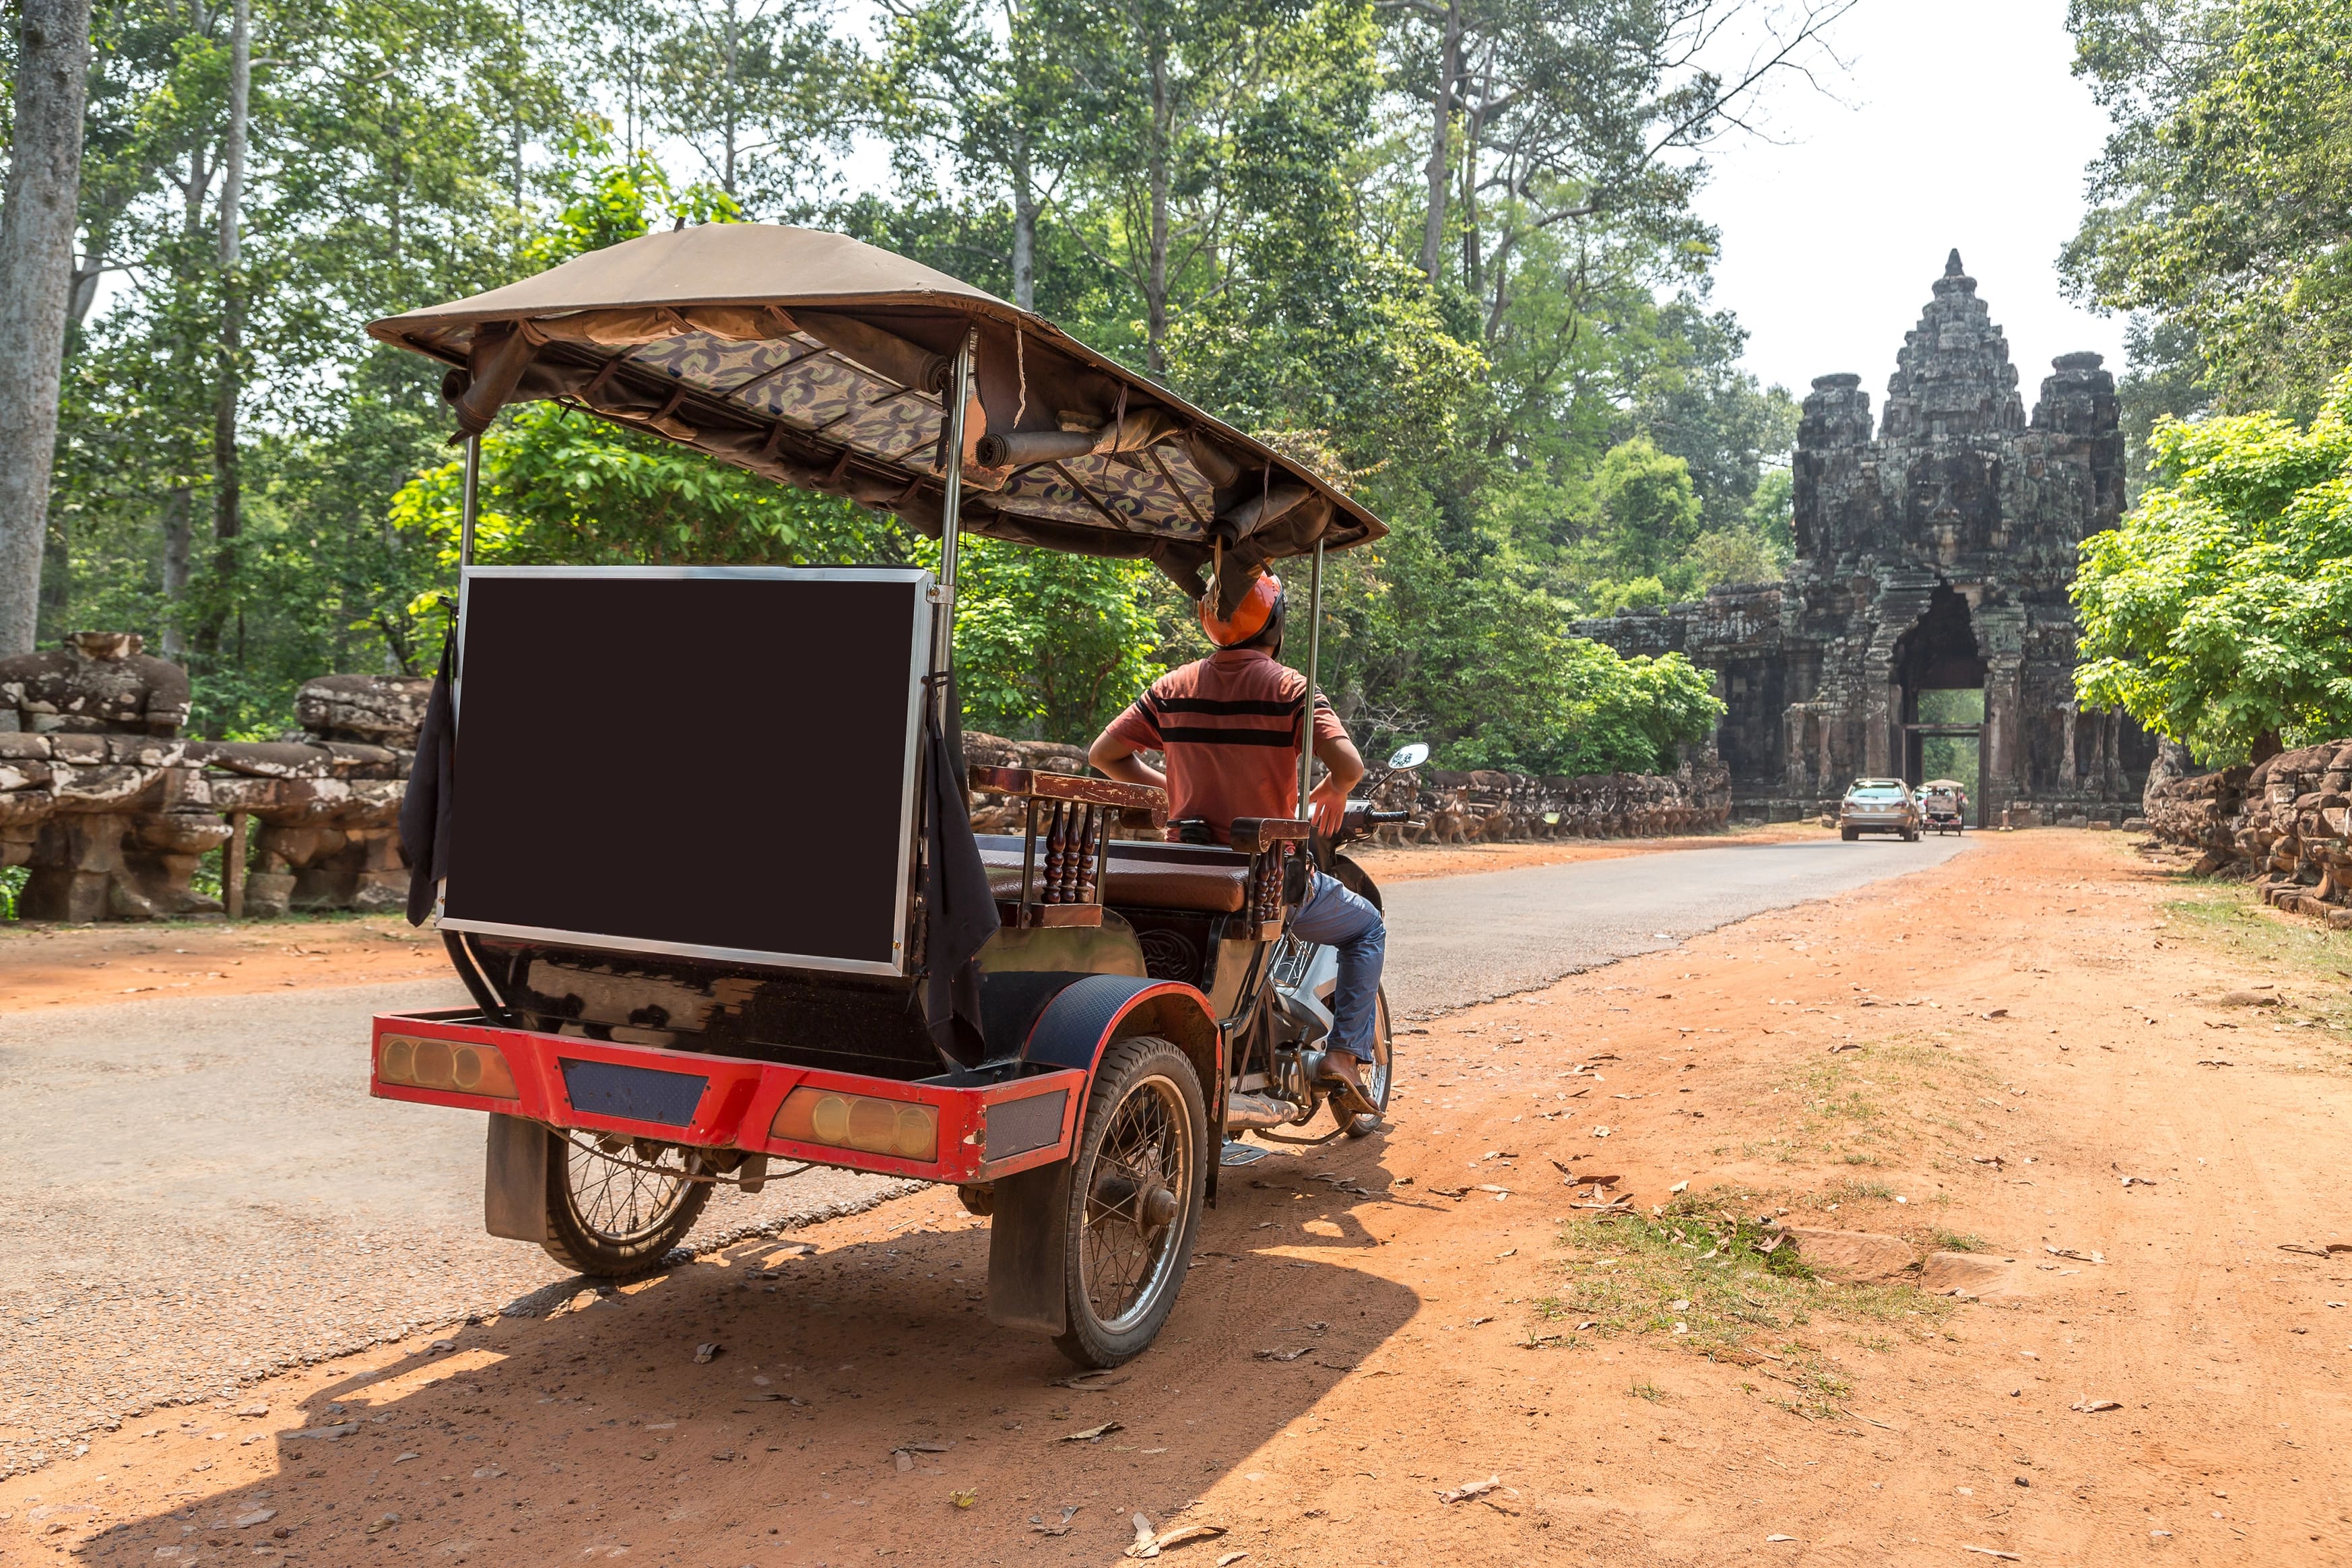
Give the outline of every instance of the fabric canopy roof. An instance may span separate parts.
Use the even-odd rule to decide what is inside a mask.
[[[1043,319],[909,259],[825,231],[750,224],[704,226],[627,240],[499,289],[372,323],[372,336],[451,364],[444,389],[466,434],[480,434],[507,401],[552,399],[683,444],[782,483],[837,493],[893,512],[927,535],[940,533],[946,394],[953,354],[968,331],[976,337],[972,398],[967,408],[961,526],[973,533],[1091,555],[1150,558],[1197,597],[1202,567],[1222,559],[1221,597],[1234,596],[1259,564],[1327,547],[1344,548],[1386,533],[1378,519],[1307,469],[1081,344]]]

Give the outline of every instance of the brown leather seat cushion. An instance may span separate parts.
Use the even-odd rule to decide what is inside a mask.
[[[1178,847],[1139,845],[1128,852],[1124,843],[1113,843],[1105,900],[1108,905],[1179,910],[1206,913],[1234,913],[1243,910],[1249,858],[1231,851],[1197,851],[1187,855]],[[1011,838],[1009,849],[998,835],[981,837],[982,854],[994,898],[1009,901],[1019,897],[1023,856],[1020,838]]]

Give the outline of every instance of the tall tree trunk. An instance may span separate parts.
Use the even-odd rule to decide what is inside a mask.
[[[525,37],[527,23],[524,0],[514,0],[514,47],[511,66],[514,74],[510,91],[511,110],[509,156],[510,199],[518,216],[523,211],[524,189],[524,142],[523,79],[526,68]]]
[[[1012,259],[1014,302],[1024,310],[1034,310],[1035,235],[1039,206],[1034,189],[1030,144],[1026,126],[1016,124],[1012,136],[1010,157],[1014,218]]]
[[[722,110],[723,160],[721,187],[731,200],[737,197],[738,121],[740,102],[738,26],[735,0],[725,0],[723,42],[725,71],[725,98]]]
[[[1450,125],[1461,68],[1463,29],[1461,0],[1449,0],[1443,35],[1429,156],[1425,170],[1427,195],[1422,267],[1425,279],[1433,285],[1437,281],[1445,225],[1448,192],[1453,172],[1448,145]]]
[[[250,0],[235,0],[232,10],[228,111],[219,216],[218,252],[222,295],[222,318],[216,371],[214,438],[215,571],[220,605],[206,621],[205,650],[216,650],[236,571],[236,542],[241,532],[241,479],[237,437],[237,405],[242,384],[239,360],[245,301],[240,251],[241,203],[249,130],[250,45]]]
[[[72,285],[89,44],[90,0],[20,0],[17,66],[14,84],[14,140],[5,198],[0,198],[0,657],[31,651],[36,643],[49,490],[55,452],[66,323]]]
[[[189,485],[178,484],[166,492],[163,510],[163,584],[166,606],[162,639],[163,657],[178,659],[187,652],[185,625],[187,592],[191,570],[192,550],[193,492]]]
[[[1164,47],[1155,40],[1150,58],[1152,126],[1148,158],[1150,219],[1146,291],[1147,317],[1147,369],[1156,376],[1165,372],[1163,347],[1168,323],[1167,309],[1169,232],[1170,142],[1171,139],[1168,68]]]

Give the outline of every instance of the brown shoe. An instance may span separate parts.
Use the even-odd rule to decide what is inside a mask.
[[[1380,1110],[1368,1092],[1360,1077],[1361,1063],[1350,1054],[1336,1050],[1326,1054],[1323,1070],[1326,1080],[1336,1083],[1337,1087],[1333,1099],[1341,1102],[1343,1107],[1358,1114],[1379,1116]]]

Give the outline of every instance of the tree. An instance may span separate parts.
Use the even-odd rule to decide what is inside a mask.
[[[2336,370],[2352,359],[2352,258],[2343,240],[2352,223],[2352,14],[2337,0],[2074,0],[2069,20],[2081,43],[2077,66],[2116,122],[2102,159],[2093,165],[2093,207],[2061,263],[2075,293],[2106,308],[2157,312],[2188,328],[2203,360],[2206,384],[2228,411],[2270,406],[2307,418]]]
[[[2152,437],[2158,479],[2118,528],[2086,539],[2074,595],[2083,631],[2075,689],[2084,706],[2120,707],[2148,730],[2186,745],[2201,760],[2225,763],[2352,731],[2352,372],[2339,376],[2308,429],[2273,412],[2158,424]]]
[[[1158,572],[1146,563],[1077,556],[971,537],[960,559],[955,639],[959,689],[968,724],[998,734],[1085,743],[1165,669],[1153,654],[1161,638],[1155,609],[1165,590]]]
[[[654,117],[694,151],[711,183],[741,210],[774,213],[825,182],[824,153],[845,154],[864,107],[863,61],[820,20],[812,19],[812,0],[690,0],[674,28],[655,45],[653,81],[661,105]]]
[[[29,651],[35,645],[67,321],[72,281],[90,25],[90,0],[21,0],[11,115],[12,147],[5,198],[0,198],[0,657]]]

